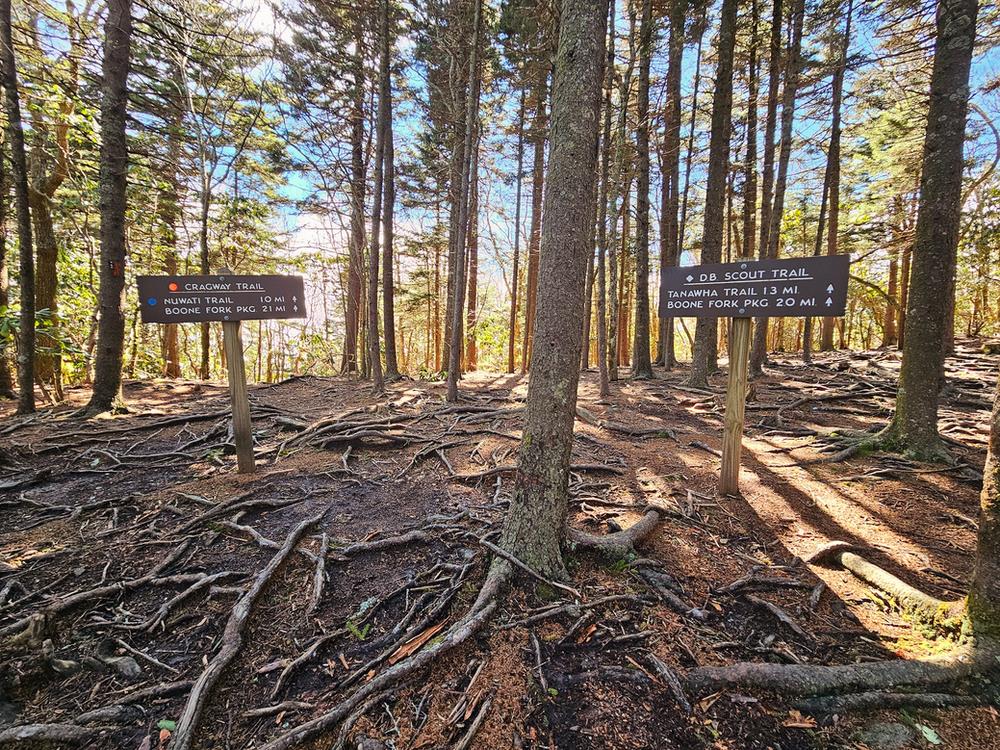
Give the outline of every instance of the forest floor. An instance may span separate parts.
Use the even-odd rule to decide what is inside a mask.
[[[445,405],[443,383],[394,382],[383,400],[355,380],[305,377],[250,389],[259,473],[238,476],[228,442],[227,395],[223,385],[164,381],[127,383],[128,414],[85,422],[70,415],[87,393],[71,389],[68,405],[25,419],[11,417],[12,405],[0,405],[0,445],[14,462],[0,470],[0,725],[43,723],[89,727],[83,746],[147,750],[167,746],[193,686],[243,623],[234,657],[211,687],[198,721],[196,748],[253,748],[318,714],[378,672],[430,642],[474,600],[490,552],[483,542],[499,527],[512,485],[526,381],[521,376],[474,373],[464,379],[459,407]],[[487,629],[396,689],[376,697],[345,733],[352,748],[762,748],[895,747],[1000,748],[1000,714],[992,707],[880,712],[813,718],[778,696],[748,690],[689,696],[691,712],[650,666],[652,654],[682,676],[689,667],[746,660],[829,664],[924,655],[936,645],[848,572],[804,564],[803,558],[832,539],[863,545],[873,561],[934,596],[960,599],[971,570],[988,415],[998,364],[966,341],[948,364],[952,384],[943,402],[941,428],[959,464],[953,467],[918,465],[895,456],[861,455],[839,463],[811,463],[832,448],[824,436],[837,429],[874,430],[892,414],[898,352],[818,354],[811,366],[778,354],[749,396],[741,497],[715,497],[725,373],[714,376],[710,393],[685,389],[682,370],[613,383],[610,403],[598,403],[596,374],[583,375],[573,461],[571,523],[596,534],[630,526],[650,501],[671,509],[640,549],[644,565],[569,552],[572,585],[582,599],[573,607],[563,591],[527,580],[499,609]],[[326,749],[339,738],[336,730],[302,745]],[[297,544],[292,529],[315,517]],[[237,611],[255,588],[245,620]]]

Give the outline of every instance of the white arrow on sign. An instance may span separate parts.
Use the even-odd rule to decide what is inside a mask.
[[[834,290],[834,288],[832,284],[829,284],[826,290],[828,293],[832,293]]]
[[[827,307],[828,306],[831,306],[833,303],[832,298],[828,297],[825,303]]]

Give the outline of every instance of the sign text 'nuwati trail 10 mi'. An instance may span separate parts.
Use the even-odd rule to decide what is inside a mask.
[[[141,318],[144,323],[172,323],[306,318],[303,277],[283,275],[243,275],[219,274],[191,276],[138,276],[137,281],[140,300]]]

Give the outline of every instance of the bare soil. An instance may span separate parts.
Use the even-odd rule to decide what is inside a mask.
[[[128,382],[129,414],[86,421],[72,415],[88,394],[71,390],[67,404],[24,420],[0,410],[0,577],[0,661],[0,724],[75,723],[91,710],[128,703],[120,716],[95,722],[86,748],[167,748],[190,689],[133,701],[134,690],[196,679],[217,652],[234,603],[299,522],[326,510],[255,601],[238,655],[215,687],[198,726],[196,748],[253,748],[316,715],[396,660],[427,643],[474,600],[490,552],[480,543],[498,528],[512,485],[517,446],[526,382],[519,376],[475,373],[464,378],[462,410],[446,408],[442,383],[401,381],[377,400],[366,384],[346,379],[301,378],[251,389],[258,474],[238,476],[228,434],[226,390],[219,384],[172,381]],[[367,737],[371,748],[862,748],[858,733],[878,720],[930,727],[948,748],[1000,748],[1000,715],[991,707],[808,717],[780,697],[757,692],[690,695],[690,715],[649,665],[652,653],[681,676],[692,666],[747,660],[825,664],[921,656],[948,645],[931,639],[850,574],[802,562],[821,544],[840,539],[864,547],[870,559],[935,597],[960,599],[973,562],[978,489],[997,362],[967,341],[950,361],[941,425],[958,466],[928,466],[893,456],[865,455],[834,463],[812,463],[838,448],[833,432],[876,430],[892,412],[899,361],[896,352],[818,354],[813,365],[777,356],[749,399],[741,497],[715,497],[725,373],[714,376],[711,393],[686,390],[683,371],[658,372],[654,381],[616,381],[610,403],[598,403],[596,374],[584,373],[579,402],[605,425],[577,421],[570,522],[595,534],[634,524],[651,500],[674,508],[640,550],[647,567],[568,550],[572,582],[585,607],[545,617],[546,609],[569,603],[562,591],[525,577],[482,634],[371,705],[350,729],[348,748]],[[68,595],[142,577],[185,545],[184,551],[161,575],[190,574],[185,583],[127,584],[73,607],[60,608]],[[201,574],[230,573],[175,602],[150,629],[153,615]],[[641,573],[652,569],[698,617],[669,604]],[[329,543],[322,594],[310,612],[322,534]],[[11,625],[35,613],[46,614],[29,639]],[[326,634],[327,638],[274,689],[283,670]],[[336,730],[302,747],[331,747]],[[246,712],[294,701],[262,717]]]

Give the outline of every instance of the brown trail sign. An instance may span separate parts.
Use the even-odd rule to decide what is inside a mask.
[[[183,276],[137,276],[141,315],[143,323],[166,323],[306,318],[303,277],[276,275],[247,276],[221,273],[217,275]]]
[[[141,318],[144,323],[222,322],[238,469],[239,473],[254,473],[255,467],[240,320],[306,318],[303,277],[276,275],[233,275],[225,268],[220,274],[192,276],[138,276],[137,281],[140,302]]]
[[[847,255],[835,255],[762,261],[746,260],[725,264],[711,264],[667,269],[661,289],[659,312],[661,317],[795,317],[844,315],[846,304],[850,261]]]
[[[668,268],[665,273],[659,301],[660,318],[687,317],[733,317],[733,324],[730,339],[730,357],[719,487],[721,494],[737,493],[744,421],[751,322],[751,317],[774,317],[841,316],[845,313],[850,261],[847,255],[836,255],[758,261],[747,259],[731,263]]]

